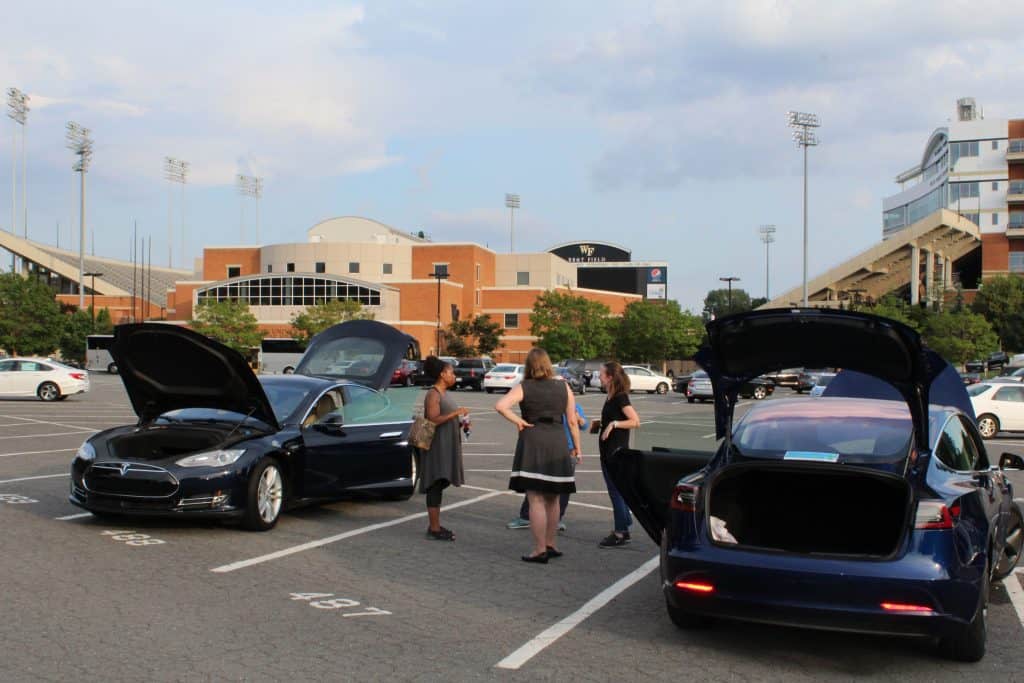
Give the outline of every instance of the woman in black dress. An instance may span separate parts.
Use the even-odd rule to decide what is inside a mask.
[[[621,448],[629,448],[629,430],[639,428],[640,420],[629,399],[630,381],[618,362],[610,362],[603,365],[600,372],[600,381],[607,394],[601,415],[600,447],[602,470],[613,509],[614,531],[598,543],[601,548],[620,548],[631,541],[629,529],[632,523],[630,511],[621,495],[609,477],[605,463],[607,457]]]
[[[528,353],[525,364],[524,380],[498,401],[495,410],[518,427],[519,433],[509,487],[518,492],[528,494],[530,526],[534,542],[533,553],[521,557],[526,562],[544,563],[563,554],[556,548],[556,536],[559,519],[559,494],[576,492],[572,459],[579,463],[581,450],[574,395],[566,382],[556,380],[548,354],[543,349],[535,348]],[[567,451],[563,419],[570,429],[573,447]],[[521,416],[514,413],[512,407],[520,406]]]

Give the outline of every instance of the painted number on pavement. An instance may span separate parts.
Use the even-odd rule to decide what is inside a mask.
[[[164,540],[153,538],[145,534],[141,534],[131,530],[104,530],[100,535],[109,536],[114,540],[130,546],[141,546],[163,544],[167,542]]]
[[[351,599],[335,597],[333,593],[290,593],[291,600],[298,601],[306,601],[313,608],[325,610],[348,609],[359,608],[360,602]],[[377,616],[391,615],[391,612],[374,607],[367,606],[358,611],[341,613],[343,617]]]
[[[0,503],[13,504],[24,504],[37,503],[38,500],[17,494],[0,494]]]

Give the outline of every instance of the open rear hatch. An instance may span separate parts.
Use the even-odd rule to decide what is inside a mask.
[[[296,374],[326,377],[356,382],[380,391],[386,389],[390,384],[393,373],[403,359],[419,360],[419,347],[415,338],[390,325],[372,320],[354,320],[335,325],[314,336],[295,370]]]

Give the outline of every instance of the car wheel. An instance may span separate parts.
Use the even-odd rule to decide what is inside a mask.
[[[978,418],[977,423],[979,432],[984,439],[990,439],[995,437],[998,432],[1000,427],[998,418],[990,414],[984,414]]]
[[[1012,504],[1010,521],[1007,525],[1007,529],[1002,550],[996,562],[995,572],[993,576],[994,580],[1000,580],[1008,576],[1014,569],[1018,563],[1024,542],[1024,519],[1018,505]]]
[[[688,629],[706,628],[710,626],[712,622],[711,618],[701,615],[697,615],[675,607],[666,600],[666,609],[670,619],[675,626],[681,629]]]
[[[412,380],[411,375],[407,375],[404,380],[404,383],[403,383],[405,387],[411,387],[413,384]]]
[[[687,400],[688,403],[692,404],[694,403],[696,399],[693,397],[688,397]]]
[[[977,610],[971,621],[959,634],[942,638],[939,643],[939,651],[952,660],[964,662],[978,662],[985,656],[987,633],[987,614],[990,586],[988,565],[986,569],[983,575],[981,597]]]
[[[489,387],[485,389],[486,393],[491,394],[495,393],[494,392],[494,389],[491,387]]]
[[[293,374],[294,372],[294,368],[290,366],[286,366],[282,371],[282,374]]]
[[[754,390],[752,395],[755,400],[761,400],[767,397],[767,391],[764,386],[757,386]]]
[[[660,395],[667,394],[669,389],[668,384],[662,382],[657,385],[656,389],[656,393]]]
[[[274,527],[278,521],[284,498],[284,481],[277,462],[270,458],[264,458],[254,468],[249,480],[245,514],[243,522],[244,526],[250,530],[265,531]]]
[[[118,372],[118,367],[116,363],[112,363],[107,366],[107,372],[110,374],[117,374]]]
[[[50,402],[55,401],[61,398],[61,391],[57,384],[50,382],[43,382],[37,389],[37,395],[40,400]]]

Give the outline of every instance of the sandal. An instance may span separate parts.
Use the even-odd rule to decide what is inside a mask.
[[[564,553],[551,546],[547,546],[546,551],[546,556],[550,559],[561,557]]]
[[[546,564],[548,561],[548,556],[547,552],[536,555],[525,555],[521,556],[522,561],[530,563],[535,563]]]
[[[450,530],[444,527],[440,527],[438,531],[433,531],[428,528],[426,535],[428,539],[434,540],[453,541],[455,540],[454,533]]]

